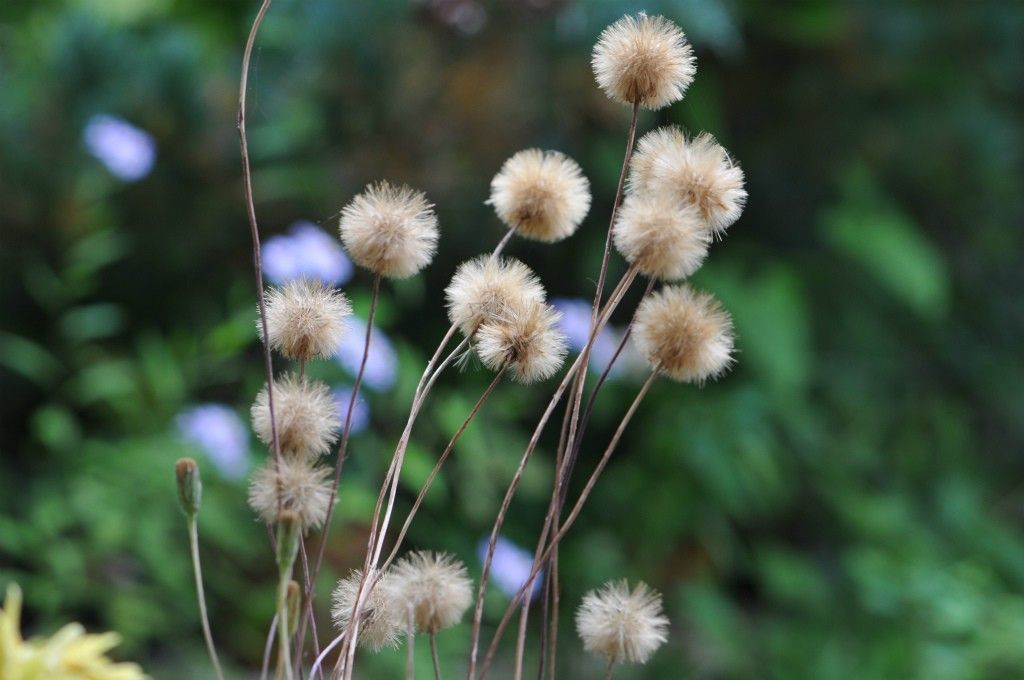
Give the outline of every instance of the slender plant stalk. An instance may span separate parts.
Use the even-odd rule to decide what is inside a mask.
[[[223,675],[218,655],[213,640],[207,610],[200,559],[198,537],[197,514],[189,514],[187,519],[191,557],[193,566],[201,624],[208,652],[218,680],[223,680]]]
[[[604,677],[604,680],[612,680],[614,671],[615,660],[614,658],[609,661]]]
[[[550,417],[578,370],[582,370],[584,356],[581,352],[561,381],[537,424],[525,450],[504,497],[492,530],[483,564],[479,583],[473,620],[468,678],[472,679],[475,674],[483,609],[483,599],[485,594],[490,569],[498,537],[511,503],[531,456]],[[614,290],[603,310],[596,328],[592,330],[585,347],[592,345],[597,335],[607,322],[637,274],[636,267],[630,267],[624,275]]]
[[[277,626],[278,617],[276,612],[273,616],[265,644],[264,653],[261,668],[260,680],[267,680],[269,669],[269,663]]]
[[[335,638],[329,643],[315,660],[310,672],[310,678],[314,677],[314,675],[319,674],[322,678],[322,671],[321,666],[326,657],[336,646],[342,642],[345,636],[345,632],[343,632]]]
[[[528,577],[511,600],[501,620],[483,661],[479,675],[480,680],[486,677],[503,633],[515,611],[519,608],[521,600],[532,588],[535,578],[555,548],[575,522],[615,449],[639,405],[650,389],[658,375],[659,371],[652,371],[641,387],[638,393],[624,415],[595,469],[590,476],[585,486],[565,521],[554,535],[540,559],[534,564]]]
[[[279,580],[277,604],[278,632],[278,648],[279,652],[278,663],[278,669],[279,675],[283,673],[285,680],[293,680],[294,676],[291,660],[291,638],[290,634],[287,607],[287,586],[290,579],[289,570],[282,569]]]
[[[415,672],[415,649],[414,645],[415,637],[415,630],[413,620],[413,610],[410,608],[408,625],[407,630],[407,644],[406,667],[406,680],[414,680]]]
[[[431,632],[429,636],[431,654],[435,680],[442,680],[439,657],[436,639],[436,633]]]
[[[299,545],[304,577],[306,585],[304,595],[308,621],[311,631],[311,642],[313,646],[314,658],[320,654],[320,648],[315,617],[312,605],[312,596],[308,594],[313,592],[305,536],[301,536]],[[302,677],[303,638],[299,636],[296,640],[295,657],[295,671],[297,676]],[[301,620],[300,628],[304,633],[306,620]]]

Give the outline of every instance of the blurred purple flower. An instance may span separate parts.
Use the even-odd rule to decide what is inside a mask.
[[[249,451],[246,425],[234,410],[227,405],[215,403],[196,405],[184,411],[176,417],[177,428],[184,439],[199,448],[221,473],[224,477],[237,480],[245,476],[249,467]]]
[[[351,433],[355,434],[365,429],[369,422],[370,413],[369,408],[364,399],[360,396],[353,408],[351,427]],[[352,388],[344,386],[338,386],[333,389],[332,392],[337,408],[340,420],[344,424],[352,395]]]
[[[154,138],[148,133],[118,117],[107,114],[98,114],[91,117],[87,122],[83,132],[83,141],[90,153],[104,164],[113,175],[126,182],[136,181],[148,175],[154,165],[156,157],[156,146]]]
[[[569,345],[576,351],[581,351],[589,337],[591,328],[592,302],[579,298],[553,298],[550,303],[562,314],[559,323],[560,329],[567,336]],[[598,373],[602,372],[614,355],[622,333],[606,325],[598,335],[591,350],[590,369]],[[619,374],[623,368],[618,360],[610,372],[610,377]]]
[[[374,327],[363,378],[365,386],[376,391],[388,390],[397,380],[398,359],[389,339],[379,328]],[[366,321],[353,316],[348,322],[348,327],[340,343],[336,357],[339,363],[353,376],[357,374],[362,359],[366,330]]]
[[[534,555],[500,535],[495,543],[495,550],[492,561],[490,577],[492,582],[510,598],[514,597],[529,577],[533,564]],[[478,557],[482,564],[485,559],[489,542],[489,537],[481,539],[478,545]],[[544,574],[542,570],[535,578],[531,590],[530,599],[536,597],[543,580]]]
[[[261,251],[264,272],[271,282],[281,284],[299,277],[317,278],[327,284],[342,285],[353,276],[353,266],[338,240],[311,222],[299,221],[292,225],[287,234],[274,236],[264,243]]]

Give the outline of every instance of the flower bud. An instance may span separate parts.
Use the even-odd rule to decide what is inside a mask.
[[[280,570],[286,572],[292,568],[297,554],[301,532],[301,523],[299,515],[295,512],[290,510],[283,510],[279,516],[277,531],[277,563]]]
[[[182,458],[177,461],[175,468],[179,498],[182,509],[188,517],[194,517],[200,509],[202,493],[202,487],[198,465],[193,458]]]
[[[288,621],[288,630],[293,631],[297,630],[300,616],[302,600],[302,593],[299,584],[294,580],[290,580],[287,585],[286,590],[286,602]]]

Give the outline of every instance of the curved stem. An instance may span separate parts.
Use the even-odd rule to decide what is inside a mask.
[[[435,678],[435,680],[442,680],[439,657],[436,640],[436,633],[432,632],[429,636],[431,655]]]
[[[213,640],[208,617],[199,552],[197,518],[196,514],[190,514],[187,519],[190,549],[197,592],[198,605],[203,633],[209,655],[217,678],[223,680],[223,675],[218,655]]]
[[[342,642],[345,636],[344,631],[327,645],[316,659],[310,671],[310,678],[319,673],[322,678],[322,673],[321,666],[326,657],[336,646]]]
[[[267,680],[269,669],[269,662],[275,636],[278,618],[276,612],[272,619],[271,625],[266,639],[264,653],[261,668],[260,680]]]

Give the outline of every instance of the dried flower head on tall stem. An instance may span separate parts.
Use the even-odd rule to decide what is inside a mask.
[[[550,378],[560,368],[567,352],[567,339],[558,328],[559,313],[548,304],[534,301],[522,301],[507,308],[504,314],[482,324],[477,331],[475,349],[483,364],[491,370],[497,370],[508,365],[512,377],[519,382],[527,384]]]
[[[249,505],[266,524],[274,524],[279,514],[279,508],[296,513],[303,530],[316,529],[323,525],[332,501],[331,468],[303,459],[293,459],[283,455],[276,467],[272,462],[257,470],[251,478],[249,490]]]
[[[586,650],[602,657],[610,664],[628,662],[645,664],[653,654],[667,639],[668,619],[662,615],[661,595],[641,582],[632,590],[625,581],[609,582],[599,589],[585,594],[576,614],[577,630]]]
[[[412,613],[412,617],[416,631],[433,634],[457,624],[471,603],[471,584],[465,566],[448,554],[425,551],[415,551],[407,555],[394,564],[393,573],[399,598]]]
[[[653,279],[674,280],[688,277],[702,265],[707,255],[711,239],[702,219],[694,207],[679,204],[664,193],[627,195],[618,214],[613,234],[615,247],[628,263],[635,265],[641,273]]]
[[[472,337],[483,322],[507,315],[510,308],[517,304],[545,301],[546,293],[538,278],[529,267],[514,258],[495,258],[487,256],[481,256],[465,262],[460,265],[445,291],[449,319],[467,337]]]
[[[327,454],[338,435],[341,424],[333,397],[325,384],[290,374],[274,381],[276,427],[282,453],[289,457],[304,457],[315,458]],[[271,437],[271,421],[267,387],[258,394],[251,410],[253,428],[260,440],[269,445]]]
[[[311,279],[296,279],[279,288],[271,288],[265,296],[268,333],[271,346],[287,358],[303,361],[331,356],[335,353],[346,328],[346,321],[352,312],[351,304],[342,292],[317,280]]]
[[[404,606],[398,590],[396,581],[391,573],[385,572],[381,578],[375,580],[373,572],[366,581],[369,591],[360,609],[361,624],[360,629],[359,644],[375,650],[397,646],[405,628],[403,618]],[[339,580],[332,595],[332,618],[339,630],[346,631],[349,627],[350,619],[363,580],[361,570],[353,570],[346,579]]]

